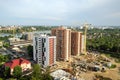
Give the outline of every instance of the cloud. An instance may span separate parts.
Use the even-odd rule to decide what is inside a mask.
[[[113,18],[120,18],[120,12],[116,12],[114,13],[110,14],[106,17]]]
[[[107,21],[104,20],[111,18],[110,17],[115,20],[117,19],[114,19],[119,17],[119,13],[114,13],[116,12],[120,12],[119,5],[120,1],[118,0],[33,0],[0,0],[0,17],[1,17],[0,21],[4,19],[4,22],[6,19],[6,25],[10,20],[14,21],[11,23],[25,23],[23,24],[36,23],[36,22],[39,24],[36,20],[44,21],[43,23],[55,24],[56,23],[59,25],[63,24],[67,24],[69,25],[77,22],[77,23],[86,21],[91,22],[95,24],[109,24],[109,20]],[[3,20],[2,22],[1,21],[0,24],[2,24]],[[117,24],[119,24],[118,22]],[[61,23],[58,23],[59,22]]]
[[[62,18],[50,16],[45,17],[42,19],[46,19],[45,20],[47,19],[50,20],[59,21],[64,20]]]

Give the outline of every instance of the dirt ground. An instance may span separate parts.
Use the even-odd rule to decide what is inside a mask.
[[[105,77],[110,78],[113,80],[120,80],[120,74],[118,72],[117,68],[115,69],[109,70],[105,72],[91,72],[83,73],[79,76],[85,80],[94,80],[95,76],[96,75],[100,75]]]
[[[116,68],[112,69],[106,69],[106,72],[97,71],[99,72],[89,71],[81,73],[80,74],[78,77],[82,79],[79,80],[83,79],[81,80],[94,80],[95,76],[96,75],[100,75],[104,77],[111,78],[113,80],[120,80],[120,73],[119,69],[120,67],[120,63],[117,63],[113,60],[115,59],[110,59],[110,61],[112,64],[116,64]],[[70,68],[70,62],[64,62],[60,61],[62,62],[57,62],[58,67],[57,68],[57,69],[61,69]],[[79,58],[81,59],[85,59],[84,56],[80,56]],[[101,55],[103,56],[107,58],[105,55]]]
[[[107,69],[106,72],[99,72],[101,71],[96,72],[92,72],[92,71],[81,74],[81,77],[85,79],[86,80],[93,80],[94,76],[96,75],[100,75],[104,77],[111,78],[113,80],[120,80],[120,73],[119,69],[120,67],[120,63],[116,63],[113,58],[112,60],[111,58],[110,62],[113,64],[116,64],[116,68],[112,69]],[[107,58],[104,54],[102,56]],[[82,56],[81,55],[81,57],[82,57]]]

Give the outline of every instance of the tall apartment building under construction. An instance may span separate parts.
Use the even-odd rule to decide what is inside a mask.
[[[74,56],[79,55],[81,55],[79,54],[83,52],[83,41],[82,37],[83,39],[82,32],[74,31],[72,31],[71,34],[71,55],[76,55]]]
[[[51,32],[52,35],[55,36],[56,36],[56,42],[57,40],[56,45],[56,58],[57,60],[61,60],[68,61],[69,60],[71,55],[72,55],[76,56],[81,54],[82,52],[83,54],[84,48],[84,35],[82,35],[82,32],[75,31],[71,31],[71,29],[68,29],[63,27],[59,27],[57,28],[53,28]]]
[[[61,60],[68,61],[71,55],[71,30],[64,27],[61,27],[57,28],[52,29],[52,31],[51,32],[53,36],[56,36],[56,41],[57,39],[56,46],[56,58],[57,60]]]

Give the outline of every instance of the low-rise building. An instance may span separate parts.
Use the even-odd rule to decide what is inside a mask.
[[[11,71],[11,75],[13,71],[16,66],[20,66],[22,69],[22,71],[25,71],[31,69],[31,62],[25,59],[21,58],[17,59],[15,59],[11,61],[4,64],[5,67],[10,67]]]
[[[15,38],[10,38],[8,39],[11,46],[12,45],[13,45],[14,42],[20,41],[20,39],[18,38],[13,37]]]

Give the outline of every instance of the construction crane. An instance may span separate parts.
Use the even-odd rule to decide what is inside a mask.
[[[85,23],[83,26],[84,30],[84,49],[83,49],[85,56],[87,54],[86,49],[86,43],[87,31],[88,27],[92,24]]]

